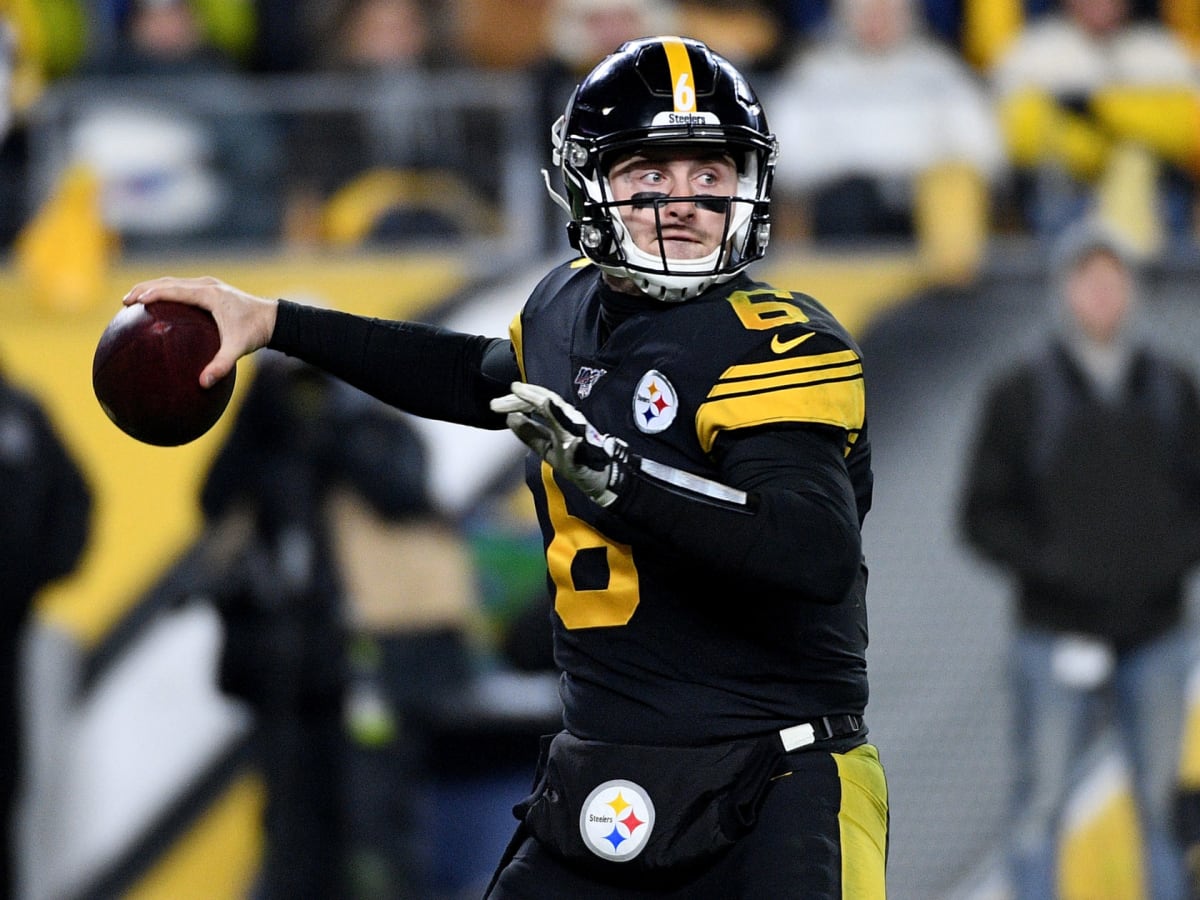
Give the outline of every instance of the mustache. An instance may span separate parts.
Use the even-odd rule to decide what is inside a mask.
[[[689,197],[669,197],[666,193],[645,191],[634,193],[630,199],[633,209],[642,209],[664,205],[674,202],[694,203],[698,208],[708,211],[723,214],[728,211],[730,204],[730,198],[707,195],[696,195]]]

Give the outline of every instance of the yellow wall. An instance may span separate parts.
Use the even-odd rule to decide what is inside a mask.
[[[40,396],[92,482],[96,503],[91,541],[78,574],[45,592],[39,610],[87,646],[96,642],[192,541],[200,522],[196,500],[202,475],[232,420],[231,409],[211,432],[191,444],[169,449],[144,445],[124,435],[104,415],[91,389],[91,363],[97,341],[127,289],[139,280],[161,274],[184,275],[213,274],[252,292],[295,297],[370,315],[413,313],[451,294],[465,279],[463,264],[451,257],[423,257],[315,259],[283,258],[252,262],[216,259],[171,265],[170,270],[119,266],[110,273],[105,294],[112,302],[73,312],[48,309],[31,302],[24,282],[10,270],[0,270],[0,364],[11,377]],[[253,374],[252,364],[242,361],[234,401],[236,406]]]
[[[262,836],[258,824],[265,801],[265,791],[261,780],[253,774],[244,774],[235,780],[180,841],[171,847],[135,888],[125,894],[123,900],[239,900],[248,896],[253,882],[262,848]]]
[[[174,448],[151,447],[126,436],[105,417],[91,389],[91,365],[96,343],[129,286],[154,275],[215,275],[252,292],[309,301],[370,315],[418,315],[463,285],[466,266],[452,257],[412,256],[389,258],[358,257],[334,259],[281,258],[255,261],[210,259],[158,268],[118,266],[110,273],[104,294],[111,302],[70,311],[38,305],[21,276],[0,267],[0,368],[41,399],[90,481],[96,499],[90,545],[77,573],[43,593],[38,612],[87,648],[98,642],[195,539],[201,523],[197,499],[202,479],[253,376],[252,358],[239,364],[237,391],[230,409],[213,430],[191,444]],[[261,787],[251,775],[235,780],[176,846],[172,847],[131,896],[139,898],[230,900],[243,896],[256,866],[260,836]]]

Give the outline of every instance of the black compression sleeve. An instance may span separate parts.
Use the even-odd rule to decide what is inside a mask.
[[[388,404],[418,416],[492,429],[505,428],[504,417],[489,410],[489,400],[508,392],[510,382],[520,375],[508,340],[456,332],[422,323],[372,318],[280,300],[274,333],[268,346],[316,366]]]
[[[608,508],[620,518],[706,564],[796,593],[816,603],[838,603],[848,595],[861,564],[862,544],[855,500],[842,455],[843,438],[833,429],[811,427],[722,438],[721,482],[747,491],[747,503],[716,502],[700,494],[680,489],[652,476],[652,470],[636,472],[622,485],[617,500]]]

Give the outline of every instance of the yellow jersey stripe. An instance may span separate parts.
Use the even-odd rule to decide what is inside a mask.
[[[708,399],[739,394],[774,390],[784,387],[806,384],[813,384],[825,381],[838,381],[863,377],[861,364],[814,371],[797,372],[768,378],[748,379],[731,383],[718,383],[709,392]]]
[[[512,318],[509,327],[509,332],[514,348],[515,355],[518,365],[522,381],[526,380],[525,368],[523,358],[523,351],[522,340],[523,328],[520,312]]]
[[[848,379],[823,381],[751,393],[743,393],[707,401],[700,406],[696,416],[696,435],[706,453],[711,451],[717,437],[722,431],[779,423],[806,423],[830,425],[852,432],[861,430],[865,417],[865,387],[861,376]]]
[[[788,357],[764,362],[731,366],[722,373],[721,380],[725,381],[740,378],[754,377],[788,371],[813,369],[841,365],[852,362],[859,362],[859,357],[853,350],[844,350],[814,356]]]

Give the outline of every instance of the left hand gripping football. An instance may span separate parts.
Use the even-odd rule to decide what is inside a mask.
[[[508,427],[528,446],[558,473],[576,485],[601,506],[609,506],[617,497],[616,489],[629,455],[627,445],[618,438],[598,432],[576,408],[567,403],[556,393],[538,385],[516,382],[511,385],[512,393],[492,400],[490,406],[494,412],[505,414]]]

